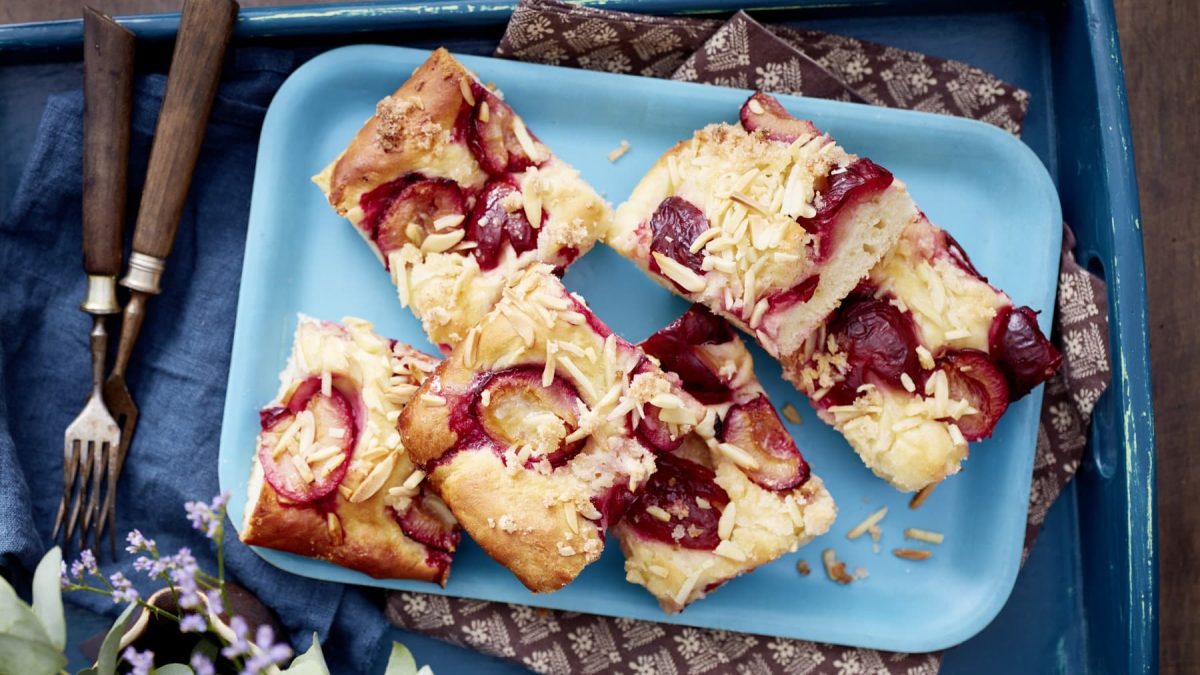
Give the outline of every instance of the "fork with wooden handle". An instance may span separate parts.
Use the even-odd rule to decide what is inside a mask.
[[[54,534],[56,538],[66,516],[65,545],[70,543],[81,512],[80,547],[87,547],[88,532],[96,512],[103,474],[112,467],[112,457],[119,445],[119,428],[105,406],[101,390],[107,350],[106,316],[121,312],[116,295],[116,278],[120,271],[129,142],[134,45],[134,35],[103,14],[87,6],[84,10],[84,52],[83,243],[84,270],[88,276],[86,297],[80,308],[94,317],[90,340],[93,374],[93,391],[81,413],[66,430],[64,444],[64,491],[55,520]],[[102,525],[97,523],[94,539],[98,546]]]
[[[110,468],[110,484],[114,486],[125,462],[138,418],[138,411],[126,383],[125,373],[143,322],[148,297],[161,293],[160,282],[166,259],[172,247],[216,91],[223,59],[239,8],[234,0],[185,0],[164,97],[156,128],[135,228],[128,272],[120,283],[132,292],[124,311],[116,364],[104,386],[104,398],[121,423],[122,434],[114,468]],[[102,526],[115,518],[115,490],[110,490],[101,517]]]

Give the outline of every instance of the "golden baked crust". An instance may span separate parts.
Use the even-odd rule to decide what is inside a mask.
[[[764,130],[749,132],[739,125],[711,124],[666,152],[642,179],[629,198],[617,210],[605,242],[636,263],[664,287],[723,316],[752,335],[773,357],[785,359],[882,257],[918,213],[903,183],[869,161],[847,153],[827,135],[812,130],[787,143],[774,139]],[[834,212],[831,228],[825,235],[813,222],[840,175],[861,170],[887,187],[869,190]],[[690,265],[662,252],[664,244],[655,249],[655,223],[667,220],[663,213],[690,212],[698,224],[680,235],[692,238],[669,246],[686,246]],[[665,231],[661,238],[678,236]]]
[[[429,472],[429,480],[474,540],[536,593],[558,590],[601,554],[606,523],[628,494],[654,472],[654,454],[639,438],[645,429],[657,429],[659,439],[685,437],[702,417],[703,408],[636,348],[610,332],[578,297],[568,293],[547,266],[533,266],[509,282],[499,303],[424,383],[400,418],[400,432],[412,459]]]
[[[728,427],[735,412],[748,405],[764,410],[765,393],[755,375],[752,357],[735,332],[699,305],[641,345],[650,355],[660,355],[666,370],[686,362],[680,354],[694,354],[698,359],[682,379],[683,388],[704,400],[708,409],[705,420],[671,456],[694,463],[711,471],[711,485],[691,494],[699,508],[721,515],[715,533],[709,533],[711,548],[687,544],[688,531],[699,537],[690,506],[652,494],[662,483],[654,478],[643,489],[623,520],[612,528],[626,557],[627,580],[643,586],[656,597],[665,611],[674,614],[725,582],[770,562],[828,531],[837,515],[834,501],[819,478],[809,473],[807,464],[789,439],[777,450],[795,453],[797,476],[772,485],[754,470],[756,458],[762,459],[751,447],[730,447],[732,439],[711,427]],[[757,447],[766,447],[774,434],[788,434],[770,405],[750,422],[750,434],[758,438]],[[639,513],[658,507],[655,517],[668,527],[676,523],[672,542],[643,530]],[[722,389],[712,379],[698,377],[693,367],[705,367],[725,387]],[[727,497],[729,503],[723,505],[713,499],[713,493]]]
[[[406,537],[393,518],[385,512],[386,491],[382,491],[367,501],[355,504],[343,500],[337,511],[338,525],[331,528],[328,515],[315,508],[306,508],[282,504],[274,490],[263,480],[261,467],[256,462],[251,480],[251,491],[258,496],[248,508],[241,536],[244,543],[321,559],[362,572],[375,578],[413,579],[445,584],[449,570],[429,564],[427,547]],[[387,484],[394,487],[403,483],[401,469],[398,464]]]
[[[500,92],[484,85],[444,49],[437,49],[395,93],[383,99],[343,153],[314,179],[338,213],[349,219],[390,272],[402,305],[411,307],[433,342],[448,352],[495,303],[506,279],[532,264],[541,263],[563,268],[588,251],[611,220],[611,208],[579,176],[577,171],[559,159],[527,129],[519,116],[503,101]],[[473,135],[478,127],[501,134],[524,159],[499,166],[490,158],[488,146]],[[417,182],[429,187],[418,197],[404,189]],[[399,213],[394,209],[406,200],[418,205]]]
[[[410,578],[445,584],[458,535],[448,511],[422,483],[424,472],[417,470],[405,454],[395,430],[395,420],[424,377],[436,367],[436,360],[407,346],[390,342],[374,334],[369,323],[353,318],[344,319],[342,325],[301,317],[296,330],[292,356],[282,375],[278,399],[264,409],[264,419],[283,422],[265,422],[258,447],[281,460],[295,461],[307,457],[311,473],[320,476],[325,462],[348,463],[344,476],[331,493],[315,500],[300,502],[284,497],[265,476],[262,456],[256,452],[249,484],[249,498],[240,535],[243,542],[327,560],[378,578]],[[304,387],[311,387],[319,380],[322,393],[338,391],[354,409],[352,429],[342,429],[337,438],[354,433],[349,459],[321,458],[316,443],[283,440],[278,430],[299,417],[287,407]],[[405,523],[422,514],[445,521],[446,533],[436,541],[423,534],[426,544],[409,536]],[[309,436],[325,437],[327,429]]]

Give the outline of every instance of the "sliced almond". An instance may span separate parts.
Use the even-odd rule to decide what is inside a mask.
[[[910,501],[909,508],[914,510],[918,508],[926,501],[937,485],[935,482],[926,486],[916,493]]]
[[[894,556],[901,558],[914,561],[922,561],[931,558],[933,553],[930,549],[921,549],[897,548],[893,550]]]
[[[420,249],[423,252],[441,253],[448,250],[457,244],[465,237],[466,232],[463,228],[447,232],[435,233],[429,235],[421,242]]]
[[[713,551],[718,555],[739,562],[744,562],[747,558],[746,554],[739,545],[732,541],[728,540],[722,540]]]
[[[721,514],[718,523],[718,537],[722,540],[728,540],[732,534],[736,521],[737,510],[735,502],[729,502]]]
[[[671,258],[657,252],[653,252],[653,256],[664,276],[672,280],[685,290],[694,293],[702,291],[706,286],[705,280],[690,269]]]
[[[344,541],[344,532],[339,518],[334,512],[327,512],[327,524],[329,532],[333,540],[335,545],[341,545]]]
[[[349,500],[352,503],[359,503],[373,496],[383,485],[393,470],[395,463],[395,454],[389,454],[386,458],[374,466],[360,485],[354,491]]]
[[[663,522],[668,522],[671,520],[671,516],[667,511],[660,507],[655,505],[652,505],[646,508],[646,513]]]
[[[937,532],[915,528],[908,528],[903,531],[906,538],[933,544],[942,544],[944,541],[944,535]]]
[[[628,141],[623,139],[618,146],[608,153],[607,157],[610,162],[616,162],[621,157],[629,151],[630,145]]]
[[[740,467],[751,470],[757,470],[760,466],[753,456],[738,446],[728,443],[721,442],[717,446],[718,450],[730,460]]]
[[[459,83],[460,91],[464,99],[469,106],[474,106],[476,102],[472,91],[471,82],[466,76],[460,78]]]

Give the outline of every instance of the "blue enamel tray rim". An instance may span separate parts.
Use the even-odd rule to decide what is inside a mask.
[[[1036,9],[1052,24],[1054,47],[1047,55],[1060,96],[1049,116],[1057,131],[1057,153],[1068,162],[1093,153],[1095,161],[1059,179],[1065,216],[1075,225],[1081,261],[1095,260],[1108,276],[1113,362],[1118,376],[1098,406],[1089,442],[1088,463],[1103,452],[1113,455],[1104,472],[1081,472],[1069,492],[1079,494],[1079,511],[1093,517],[1102,509],[1109,525],[1091,531],[1084,522],[1076,545],[1087,551],[1080,571],[1085,643],[1082,663],[1067,655],[1073,665],[1091,672],[1144,673],[1158,672],[1158,570],[1153,417],[1148,346],[1142,237],[1123,66],[1111,0],[1066,0],[1048,7],[1026,0],[990,0],[970,5],[936,0],[797,1],[753,3],[756,8],[871,8],[883,13]],[[503,25],[513,4],[510,0],[495,3],[491,12],[472,12],[487,3],[414,2],[367,3],[241,10],[237,40],[287,34],[299,37],[428,27],[457,19],[461,25]],[[79,20],[0,26],[0,62],[15,60],[39,62],[59,61],[80,48],[82,28]],[[584,3],[653,14],[732,10],[738,5],[721,0],[615,0]],[[178,14],[120,17],[141,39],[172,39],[178,22]],[[1084,218],[1093,218],[1096,224],[1086,227]]]
[[[811,625],[800,632],[750,617],[733,622],[718,618],[701,618],[694,614],[634,614],[635,618],[792,637],[897,651],[922,652],[944,649],[967,640],[986,627],[1006,603],[1018,574],[1027,502],[1022,496],[1013,507],[1006,506],[998,525],[1003,533],[997,553],[1004,560],[988,572],[994,577],[980,584],[983,593],[980,602],[962,611],[958,623],[932,630],[879,634],[836,621],[815,629]],[[805,98],[783,96],[785,105],[802,104],[816,118],[851,117],[864,126],[935,127],[948,138],[974,142],[1013,168],[1014,174],[1028,176],[1029,198],[1044,202],[1051,221],[1050,245],[1057,251],[1059,207],[1057,193],[1043,164],[1026,145],[993,126],[963,118]],[[256,260],[268,254],[271,227],[262,212],[277,190],[267,183],[277,179],[277,171],[262,171],[287,141],[285,128],[271,120],[302,101],[295,98],[309,86],[307,72],[320,73],[343,62],[391,60],[384,51],[404,52],[406,48],[357,45],[326,52],[302,66],[283,84],[269,108],[259,149],[260,169],[256,173],[245,259]],[[249,390],[248,376],[259,349],[250,334],[256,330],[250,314],[258,310],[266,294],[256,267],[244,265],[228,387],[230,391]],[[424,583],[401,580],[380,580],[327,563],[268,549],[253,549],[269,563],[296,574],[340,582],[458,596],[462,593]],[[222,489],[239,489],[244,468],[230,463],[232,449],[244,441],[240,427],[229,422],[244,416],[244,396],[226,396],[219,471]],[[579,611],[579,597],[554,594],[511,598],[501,589],[497,592],[476,590],[468,596]],[[534,64],[516,64],[479,57],[459,56],[467,66],[485,73],[484,67],[550,72],[564,69]],[[1028,492],[1033,459],[1033,436],[1029,434],[1011,487],[1020,496]],[[1046,329],[1053,310],[1054,286],[1051,282],[1029,299],[1046,310],[1040,319]],[[592,81],[597,87],[632,76],[571,70],[571,76],[582,83]],[[686,90],[711,96],[712,88],[689,83],[664,82],[656,86],[673,88],[681,97]],[[621,609],[593,606],[586,611],[622,616]],[[240,526],[240,502],[234,499],[229,515]],[[1030,396],[1029,406],[1040,406],[1041,388]],[[624,195],[608,195],[619,202]]]

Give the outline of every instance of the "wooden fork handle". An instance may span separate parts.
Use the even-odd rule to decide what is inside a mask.
[[[126,199],[126,181],[130,136],[131,99],[134,63],[134,35],[104,14],[90,7],[83,9],[84,23],[84,92],[83,199],[83,252],[85,272],[89,275],[116,277],[120,272]]]
[[[161,262],[171,250],[219,80],[222,60],[232,32],[238,9],[235,0],[185,0],[161,112],[158,119],[135,229],[133,246],[134,252]],[[158,292],[156,282],[153,289],[135,289],[153,293]],[[131,257],[131,277],[134,261]],[[123,283],[130,285],[128,277]]]

